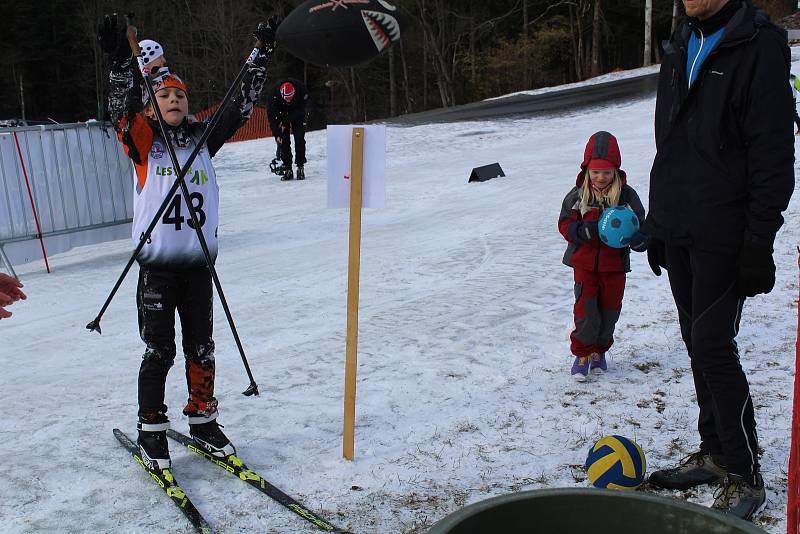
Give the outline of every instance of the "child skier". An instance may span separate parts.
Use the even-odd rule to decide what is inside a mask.
[[[562,262],[574,269],[575,293],[574,317],[575,327],[571,334],[571,351],[575,357],[571,370],[572,377],[581,382],[587,380],[589,372],[600,374],[607,370],[606,353],[612,345],[615,326],[620,314],[627,272],[631,271],[628,246],[620,249],[607,246],[598,238],[598,221],[604,208],[628,205],[642,222],[645,215],[641,201],[634,189],[627,185],[625,172],[620,169],[621,157],[617,139],[608,132],[600,131],[591,136],[585,148],[583,161],[575,185],[564,199],[558,222],[558,230],[569,243]],[[639,252],[646,250],[647,240],[645,235],[639,232],[632,238],[630,247]]]
[[[137,297],[140,336],[146,346],[138,377],[138,444],[143,459],[163,470],[171,465],[166,435],[169,424],[165,400],[165,381],[176,354],[174,322],[176,308],[181,319],[182,341],[189,396],[183,412],[188,417],[191,437],[206,451],[220,457],[235,453],[235,449],[217,423],[218,410],[214,390],[215,371],[212,311],[213,305],[211,276],[194,228],[181,195],[176,194],[137,257],[140,267]],[[177,176],[166,149],[168,142],[173,145],[180,164],[184,164],[207,125],[188,119],[188,87],[180,78],[164,69],[152,69],[155,101],[144,103],[134,76],[135,67],[123,25],[118,24],[116,15],[106,16],[98,36],[100,43],[110,60],[109,114],[127,154],[134,163],[134,195],[133,242],[137,245]],[[217,255],[218,187],[211,159],[226,141],[249,117],[265,82],[267,61],[273,50],[275,24],[259,24],[254,34],[261,52],[249,66],[238,93],[234,97],[186,175],[191,200],[213,261]],[[154,105],[158,105],[164,120],[169,139],[163,138],[155,121]]]

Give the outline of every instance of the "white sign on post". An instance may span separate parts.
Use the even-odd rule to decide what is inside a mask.
[[[327,131],[328,191],[327,208],[350,208],[350,186],[352,133],[354,125],[328,125]],[[385,208],[386,129],[384,125],[357,126],[364,129],[364,142],[362,188],[362,208]]]

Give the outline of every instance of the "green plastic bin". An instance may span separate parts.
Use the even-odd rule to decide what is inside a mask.
[[[679,500],[636,492],[593,489],[548,489],[522,492],[491,498],[468,506],[449,515],[437,523],[429,530],[429,534],[765,534],[765,531],[748,522],[722,514],[709,508]]]

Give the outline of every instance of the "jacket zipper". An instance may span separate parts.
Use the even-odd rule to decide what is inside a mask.
[[[720,42],[714,49],[710,51],[699,71],[695,80],[691,87],[688,86],[688,79],[687,82],[687,90],[680,104],[679,108],[683,106],[683,104],[689,97],[694,86],[699,82],[701,82],[700,78],[703,74],[704,70],[702,67],[707,64],[710,59],[718,53],[720,49],[738,46],[743,43],[751,41],[759,31],[757,29],[751,37],[736,39],[738,40],[727,42]],[[698,56],[704,41],[702,31],[703,30],[698,29],[701,35],[701,47],[698,51]],[[696,56],[690,71],[690,76],[693,71],[697,56]],[[682,47],[681,50],[686,51]]]
[[[690,69],[689,75],[688,82],[689,87],[691,87],[692,81],[692,77],[694,73],[698,58],[703,50],[704,42],[704,35],[702,31],[698,27],[698,31],[700,35],[700,46],[693,60],[692,65]]]

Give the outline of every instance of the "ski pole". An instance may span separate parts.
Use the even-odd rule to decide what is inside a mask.
[[[168,150],[172,163],[178,174],[177,178],[145,233],[141,236],[140,241],[97,318],[87,325],[87,329],[100,331],[99,321],[139,252],[147,240],[178,187],[180,188],[198,238],[220,299],[250,382],[243,394],[247,396],[259,394],[257,385],[253,377],[220,282],[212,260],[184,179],[186,173],[213,129],[217,125],[230,98],[244,76],[250,63],[258,56],[259,48],[254,48],[212,119],[194,149],[183,168],[179,164],[178,159],[165,128],[163,118],[157,104],[149,76],[144,72],[140,49],[136,40],[136,29],[129,24],[128,29],[128,37],[131,48],[138,60],[144,80],[144,84],[156,116],[157,123]]]

